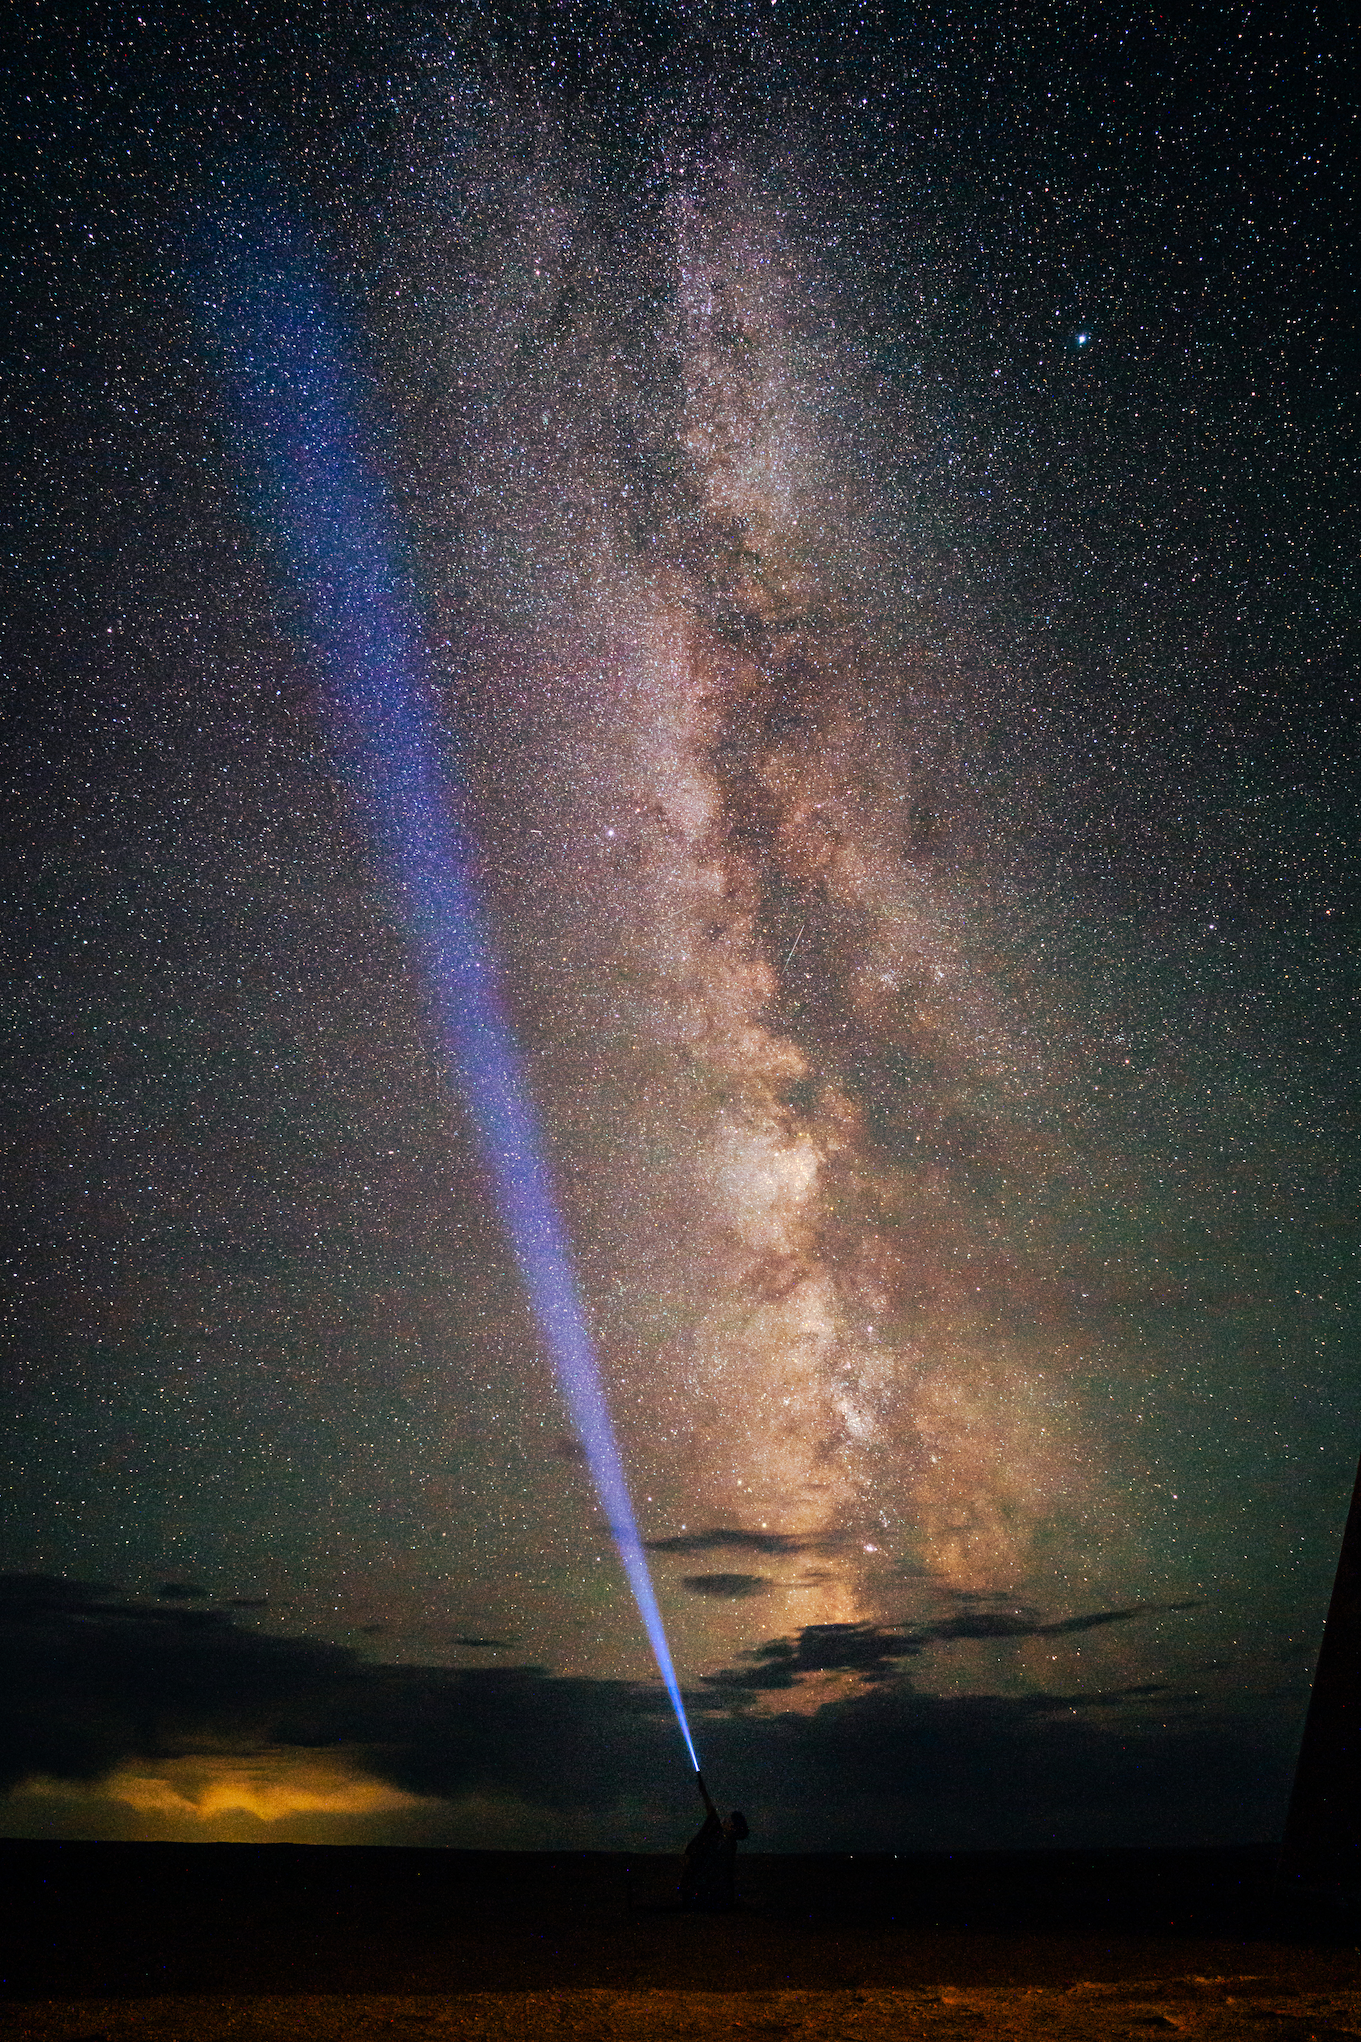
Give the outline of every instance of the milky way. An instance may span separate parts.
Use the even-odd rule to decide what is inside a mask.
[[[515,554],[531,622],[524,646],[492,656],[536,715],[560,692],[575,749],[521,768],[519,828],[550,873],[533,969],[552,976],[554,1026],[582,1049],[545,1087],[545,1101],[598,1099],[563,1145],[636,1461],[657,1518],[822,1538],[821,1557],[769,1568],[759,1620],[771,1628],[869,1616],[900,1591],[904,1565],[948,1590],[1018,1590],[1028,1577],[1035,1529],[1087,1494],[1099,1436],[1064,1400],[1072,1327],[1025,1325],[1043,1247],[1014,1254],[949,1173],[954,1149],[985,1164],[1023,1224],[1042,1150],[1026,1123],[1045,1110],[1052,1058],[1003,960],[987,859],[974,856],[914,704],[944,689],[967,644],[928,649],[910,588],[935,572],[873,460],[915,429],[896,392],[871,389],[831,310],[809,207],[764,189],[742,161],[713,146],[657,163],[658,198],[645,243],[649,302],[625,306],[569,197],[546,182],[526,220],[480,255],[495,279],[523,278],[519,322],[545,339],[517,368],[503,442],[476,448],[501,525],[489,547]],[[434,393],[411,459],[417,473],[447,458],[472,348],[497,345],[475,298],[459,336],[420,341]],[[418,326],[457,258],[446,247],[389,289]],[[519,157],[476,165],[514,190]],[[614,404],[615,446],[602,454],[599,423]]]

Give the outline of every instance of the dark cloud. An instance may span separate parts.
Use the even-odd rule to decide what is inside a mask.
[[[645,1541],[648,1550],[661,1553],[696,1555],[724,1551],[752,1552],[770,1556],[800,1555],[806,1553],[823,1553],[838,1550],[847,1542],[847,1534],[836,1532],[813,1535],[795,1535],[735,1528],[713,1527],[696,1533],[685,1533]]]
[[[512,1639],[504,1639],[458,1634],[451,1641],[455,1646],[492,1649],[511,1649],[516,1641]]]
[[[238,1627],[226,1613],[157,1601],[144,1604],[115,1600],[107,1585],[65,1582],[47,1576],[0,1576],[0,1788],[34,1774],[94,1781],[130,1755],[153,1756],[185,1748],[205,1735],[256,1735],[266,1721],[298,1721],[303,1698],[333,1678],[354,1656],[304,1641],[272,1639]]]
[[[800,1676],[819,1672],[847,1670],[870,1682],[886,1678],[900,1661],[915,1658],[933,1644],[962,1640],[991,1641],[1076,1634],[1145,1615],[1196,1607],[1188,1603],[1145,1605],[1092,1613],[1046,1622],[1030,1609],[1001,1610],[980,1608],[972,1597],[968,1607],[924,1625],[894,1629],[866,1623],[805,1626],[795,1639],[779,1638],[759,1646],[748,1657],[754,1663],[704,1676],[710,1686],[728,1692],[775,1690],[792,1687]]]
[[[737,1572],[719,1572],[708,1574],[690,1575],[683,1577],[683,1585],[694,1593],[715,1598],[743,1599],[767,1593],[772,1585],[770,1577]]]
[[[281,1747],[343,1755],[361,1770],[434,1802],[473,1795],[567,1824],[589,1818],[595,1834],[619,1841],[682,1829],[691,1811],[675,1726],[661,1691],[617,1680],[558,1678],[541,1670],[374,1665],[347,1649],[240,1628],[225,1612],[114,1599],[106,1588],[34,1577],[0,1578],[0,1785],[39,1775],[92,1783],[125,1762]],[[707,1772],[754,1814],[757,1839],[766,1848],[1020,1847],[1039,1838],[1076,1844],[1269,1838],[1279,1826],[1293,1761],[1297,1706],[1240,1718],[1189,1707],[1171,1690],[949,1697],[918,1694],[890,1661],[962,1632],[959,1618],[913,1632],[827,1624],[763,1646],[749,1665],[690,1699]],[[829,1667],[861,1674],[843,1695],[811,1712],[753,1713],[757,1687],[790,1687],[801,1674]],[[1016,1619],[1033,1636],[1139,1615],[1134,1609],[1052,1624]]]
[[[26,1615],[66,1613],[79,1614],[101,1609],[117,1592],[111,1584],[97,1582],[81,1583],[39,1573],[0,1573],[0,1608],[6,1619],[21,1618]]]
[[[269,1607],[268,1598],[233,1597],[228,1599],[226,1607],[239,1610],[260,1610]]]
[[[172,1601],[185,1601],[208,1600],[209,1592],[198,1584],[183,1582],[164,1582],[157,1587],[156,1594],[160,1599]]]
[[[622,1783],[647,1777],[659,1762],[658,1725],[674,1737],[666,1698],[623,1682],[556,1679],[534,1668],[467,1671],[444,1667],[375,1665],[344,1648],[242,1628],[223,1612],[111,1599],[108,1590],[37,1577],[0,1577],[0,1789],[37,1775],[91,1783],[129,1759],[156,1760],[199,1750],[258,1749],[262,1746],[346,1748],[362,1765],[412,1792],[440,1796],[473,1791],[511,1796],[547,1809],[608,1804]]]

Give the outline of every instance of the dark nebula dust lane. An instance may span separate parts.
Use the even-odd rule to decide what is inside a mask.
[[[1169,28],[1148,15],[1046,24],[775,11],[772,21],[482,16],[311,29],[214,28],[193,56],[153,29],[90,54],[32,43],[33,93],[5,116],[27,152],[6,292],[16,347],[8,730],[8,1453],[0,1626],[13,1667],[9,1827],[27,1832],[626,1842],[666,1809],[647,1644],[511,1261],[394,893],[334,744],[321,651],[259,519],[185,250],[230,181],[264,164],[312,221],[345,313],[428,633],[437,708],[657,1590],[701,1744],[758,1776],[781,1841],[800,1843],[799,1782],[848,1797],[834,1832],[951,1827],[931,1766],[1011,1780],[998,1838],[1247,1839],[1278,1827],[1361,1434],[1354,1374],[1356,809],[1342,227],[1336,53],[1320,30]],[[499,1710],[576,1745],[593,1710],[626,1778],[574,1801],[495,1729]]]

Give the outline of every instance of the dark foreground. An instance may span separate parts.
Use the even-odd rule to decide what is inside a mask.
[[[864,2035],[1095,2035],[1165,2032],[1227,2036],[1361,2036],[1361,1921],[1338,1902],[1275,1891],[1271,1851],[745,1859],[739,1910],[727,1916],[684,1915],[673,1906],[674,1860],[585,1854],[525,1855],[324,1848],[0,1843],[7,1903],[0,1918],[0,2028],[22,2038],[394,2035],[405,2028],[451,2035]]]

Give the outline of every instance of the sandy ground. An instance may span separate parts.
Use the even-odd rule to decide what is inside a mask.
[[[739,1908],[710,1917],[677,1909],[673,1860],[577,1855],[11,1844],[0,1848],[0,2039],[9,2042],[217,2042],[217,2038],[394,2038],[709,2038],[1055,2038],[1055,2042],[1154,2035],[1361,2042],[1361,1904],[1343,1891],[1283,1891],[1269,1850],[900,1859],[747,1859]]]
[[[437,1996],[305,1995],[258,1998],[175,1996],[99,2001],[50,2000],[4,2008],[3,2032],[15,2042],[227,2042],[290,2037],[312,2042],[402,2035],[469,2038],[610,2038],[610,2042],[728,2036],[885,2041],[899,2037],[1052,2038],[1055,2042],[1095,2042],[1095,2038],[1181,2034],[1216,2042],[1251,2037],[1263,2042],[1361,2037],[1361,1991],[1308,1991],[1285,1979],[1191,1977],[1110,1983],[1076,1981],[1065,1988],[1017,1987],[727,1993],[595,1989]]]

